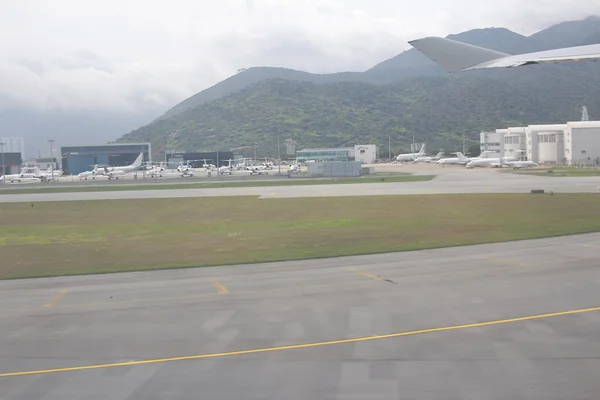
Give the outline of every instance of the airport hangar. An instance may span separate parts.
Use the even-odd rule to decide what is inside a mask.
[[[21,169],[21,166],[23,162],[22,155],[20,152],[7,152],[5,153],[0,153],[0,176],[20,173]]]
[[[498,129],[494,132],[480,132],[480,145],[482,151],[487,150],[495,151],[504,157],[514,157],[520,160],[534,161],[539,164],[546,164],[568,166],[600,166],[600,121],[576,121],[562,124],[529,125],[525,127],[511,127],[504,129]]]
[[[82,172],[89,171],[96,165],[125,166],[133,163],[140,153],[143,153],[143,162],[152,162],[151,153],[151,143],[119,143],[117,144],[91,145],[61,146],[62,169],[66,175],[76,175]]]

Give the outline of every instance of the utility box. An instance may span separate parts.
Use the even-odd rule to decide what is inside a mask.
[[[362,162],[352,161],[350,162],[318,162],[308,163],[308,175],[311,177],[357,177],[362,175]]]

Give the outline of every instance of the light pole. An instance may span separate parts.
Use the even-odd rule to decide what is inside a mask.
[[[1,142],[0,141],[0,145],[2,152],[2,160],[3,178],[3,184],[6,184],[6,168],[4,154],[4,147],[5,143]]]
[[[54,171],[53,152],[53,145],[54,141],[53,139],[49,139],[48,141],[50,144],[50,153],[51,171],[51,180],[54,180]]]
[[[278,167],[278,174],[281,175],[281,167],[280,148],[280,135],[278,131],[277,136],[277,149]]]

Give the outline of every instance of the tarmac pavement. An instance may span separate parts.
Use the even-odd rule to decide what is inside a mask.
[[[600,233],[535,240],[409,252],[238,266],[4,281],[0,282],[0,399],[188,399],[193,398],[224,399],[596,399],[600,390],[600,296]]]

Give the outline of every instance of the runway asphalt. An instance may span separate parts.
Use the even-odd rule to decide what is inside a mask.
[[[600,233],[556,238],[412,252],[241,266],[6,281],[0,282],[0,399],[7,399],[212,399],[557,399],[597,399],[600,392],[600,271]]]
[[[27,202],[89,200],[159,198],[242,196],[256,196],[262,198],[323,197],[370,195],[438,194],[451,193],[527,193],[534,189],[543,189],[556,192],[573,193],[578,192],[583,193],[600,192],[600,176],[582,177],[546,177],[501,173],[491,170],[468,170],[449,167],[442,171],[431,181],[415,182],[347,184],[265,187],[248,187],[224,188],[156,190],[58,193],[14,194],[0,194],[0,202]]]

